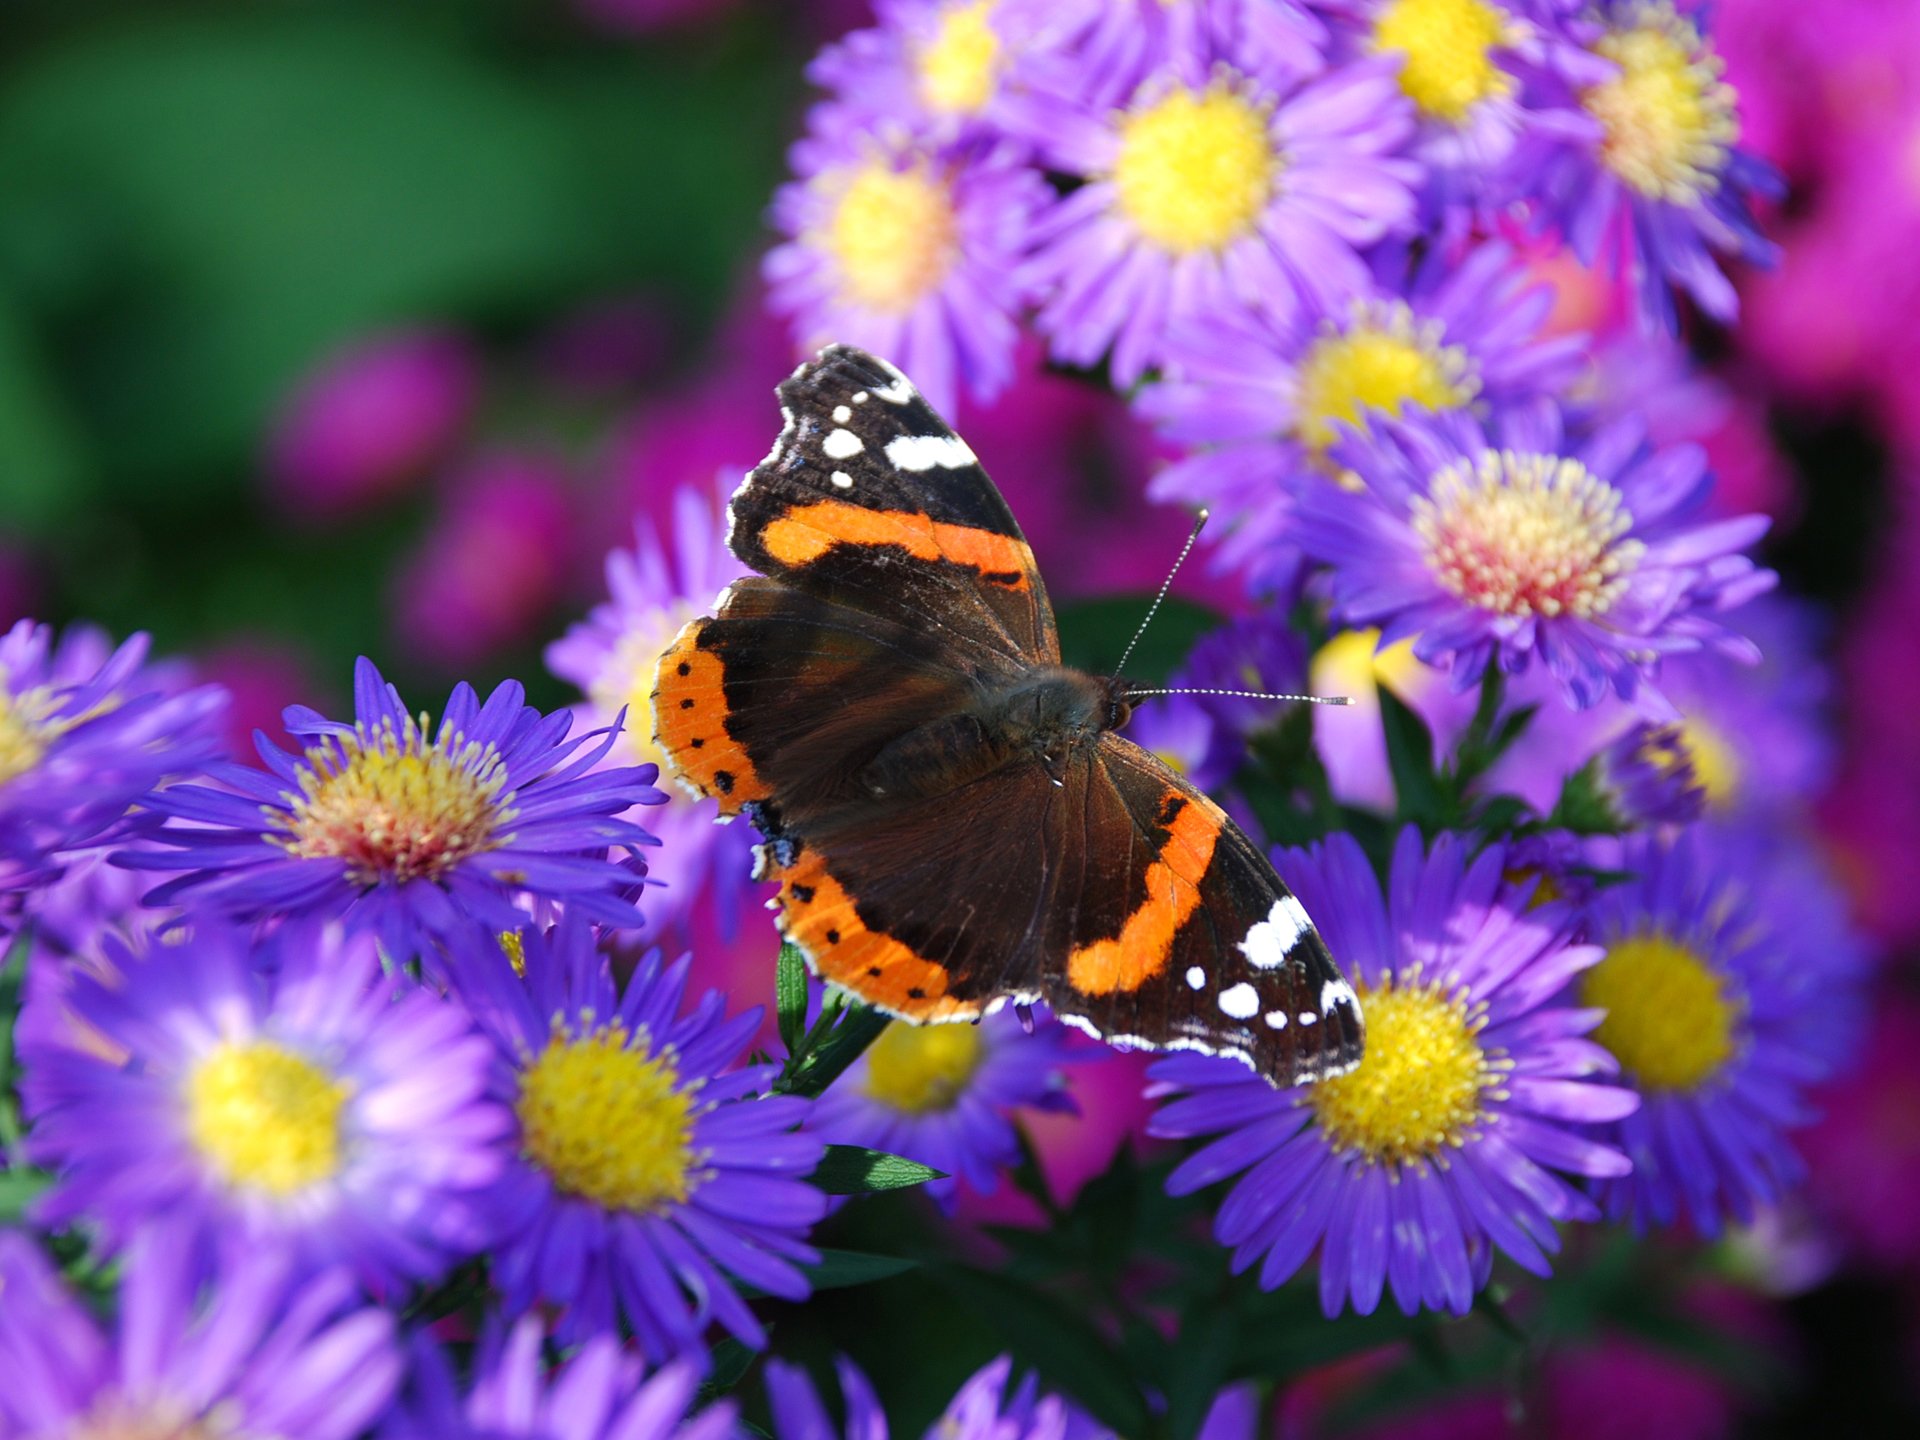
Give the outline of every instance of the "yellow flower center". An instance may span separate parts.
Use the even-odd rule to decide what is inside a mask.
[[[1369,1162],[1399,1165],[1433,1159],[1462,1144],[1481,1114],[1483,1097],[1511,1062],[1484,1050],[1476,1037],[1485,1020],[1437,985],[1423,985],[1416,978],[1406,984],[1391,980],[1385,987],[1356,986],[1367,1025],[1367,1046],[1358,1069],[1314,1086],[1307,1094],[1320,1128],[1335,1151],[1356,1152]]]
[[[689,1197],[694,1166],[692,1096],[682,1088],[673,1050],[654,1052],[647,1032],[630,1032],[616,1021],[574,1038],[557,1025],[545,1049],[523,1070],[516,1107],[528,1156],[549,1175],[560,1190],[589,1200],[604,1209],[646,1213]]]
[[[184,1086],[187,1130],[195,1146],[227,1183],[284,1198],[331,1178],[342,1162],[341,1114],[350,1093],[349,1086],[309,1059],[269,1041],[218,1044],[191,1072]]]
[[[1733,1053],[1741,1007],[1727,980],[1690,947],[1662,933],[1647,932],[1613,942],[1602,961],[1586,973],[1581,983],[1581,1004],[1608,1012],[1593,1038],[1613,1053],[1644,1090],[1690,1092],[1715,1076]]]
[[[1722,62],[1703,40],[1696,28],[1664,3],[1639,6],[1629,26],[1609,32],[1596,43],[1596,52],[1620,66],[1620,75],[1582,93],[1582,104],[1603,126],[1602,160],[1624,183],[1642,195],[1686,205],[1718,187],[1720,173],[1739,134],[1735,91],[1721,80]]]
[[[1415,500],[1412,525],[1425,546],[1429,567],[1445,588],[1468,603],[1502,615],[1592,618],[1606,613],[1624,593],[1646,547],[1623,538],[1633,525],[1619,492],[1571,458],[1488,450],[1471,461],[1456,461],[1433,478],[1430,497]]]
[[[1326,325],[1307,350],[1298,367],[1295,425],[1301,440],[1319,455],[1337,439],[1336,424],[1359,425],[1369,409],[1397,417],[1409,403],[1440,411],[1466,405],[1480,388],[1478,378],[1464,349],[1443,344],[1444,325],[1438,320],[1419,320],[1404,302],[1357,307],[1347,329]]]
[[[1723,808],[1732,801],[1738,790],[1741,778],[1741,761],[1736,751],[1721,732],[1698,717],[1691,717],[1677,725],[1677,740],[1690,760],[1694,774],[1710,807]]]
[[[1492,50],[1508,41],[1508,19],[1502,10],[1481,0],[1391,0],[1374,22],[1373,46],[1380,52],[1396,52],[1405,57],[1399,78],[1402,90],[1426,118],[1459,125],[1480,102],[1513,92],[1515,81],[1492,60]]]
[[[623,737],[636,763],[653,763],[667,773],[665,758],[654,741],[655,723],[652,700],[657,662],[687,621],[701,612],[689,600],[676,600],[635,623],[619,640],[609,661],[600,668],[588,688],[588,698],[596,712],[609,718],[625,707],[626,717]]]
[[[1268,108],[1254,103],[1221,81],[1202,91],[1178,87],[1145,108],[1125,115],[1119,122],[1120,152],[1113,175],[1122,212],[1146,240],[1176,254],[1223,247],[1250,232],[1271,197],[1283,163],[1268,132]]]
[[[51,691],[39,686],[10,695],[0,684],[0,786],[33,769],[40,761],[49,745],[68,727],[50,719],[56,705]]]
[[[499,803],[506,770],[494,748],[470,743],[453,733],[426,742],[427,718],[408,720],[400,734],[385,726],[375,738],[362,734],[338,748],[320,745],[306,752],[300,795],[283,821],[287,834],[280,842],[294,856],[346,860],[350,877],[361,885],[439,878],[461,860],[493,847],[515,812]]]
[[[888,1027],[868,1051],[865,1090],[871,1097],[895,1109],[915,1115],[951,1108],[966,1088],[983,1058],[984,1045],[978,1027],[964,1023],[917,1026],[897,1023]]]
[[[507,959],[516,976],[524,978],[526,973],[525,949],[523,932],[519,930],[504,930],[498,933],[497,939],[503,954]]]
[[[950,186],[944,178],[934,176],[923,162],[901,170],[878,158],[852,172],[824,172],[821,182],[838,191],[821,245],[838,270],[840,292],[848,302],[877,311],[897,313],[909,310],[942,282],[957,255],[957,233]]]
[[[1380,631],[1371,628],[1337,633],[1314,655],[1310,668],[1310,688],[1314,694],[1351,696],[1360,705],[1377,703],[1377,689],[1382,684],[1404,698],[1417,698],[1423,677],[1433,674],[1414,656],[1412,640],[1401,641],[1383,651],[1376,651]]]
[[[951,5],[942,10],[933,33],[916,58],[921,96],[930,109],[940,113],[966,115],[978,112],[991,98],[1000,68],[1000,42],[989,20],[996,0],[976,0],[972,3]]]

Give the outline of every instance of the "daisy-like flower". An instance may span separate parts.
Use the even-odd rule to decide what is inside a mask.
[[[1166,437],[1194,451],[1156,476],[1149,491],[1154,497],[1209,507],[1231,528],[1219,551],[1221,563],[1245,571],[1251,583],[1264,592],[1285,590],[1298,566],[1298,550],[1289,540],[1290,519],[1301,477],[1310,469],[1331,470],[1328,450],[1346,431],[1415,407],[1436,413],[1463,409],[1487,416],[1564,389],[1580,372],[1583,338],[1541,338],[1553,298],[1546,286],[1534,285],[1507,245],[1491,241],[1472,248],[1457,264],[1433,260],[1416,267],[1401,294],[1384,282],[1326,309],[1311,305],[1285,327],[1248,320],[1177,333],[1169,345],[1168,379],[1143,391],[1135,403]]]
[[[642,518],[636,521],[634,548],[608,553],[605,570],[609,598],[546,650],[546,660],[553,673],[576,684],[586,695],[582,718],[601,726],[626,713],[621,745],[609,759],[661,767],[663,758],[653,740],[652,689],[655,663],[685,623],[706,610],[725,586],[748,571],[725,546],[725,504],[737,478],[728,476],[711,493],[688,487],[674,493],[671,531]],[[669,804],[647,815],[648,826],[662,843],[649,857],[646,892],[640,902],[650,933],[657,935],[686,920],[703,896],[724,932],[737,928],[752,867],[752,838],[745,827],[718,825],[718,802],[669,793]]]
[[[1736,147],[1740,134],[1735,92],[1721,79],[1723,64],[1701,31],[1698,14],[1683,15],[1667,0],[1604,0],[1589,50],[1614,68],[1605,78],[1575,85],[1573,101],[1599,125],[1591,139],[1547,139],[1535,180],[1541,221],[1555,225],[1585,264],[1601,260],[1634,278],[1643,316],[1672,330],[1678,322],[1670,286],[1680,287],[1709,315],[1725,323],[1737,314],[1737,295],[1716,261],[1714,252],[1732,253],[1752,263],[1771,264],[1779,252],[1756,227],[1751,202],[1779,194],[1780,178],[1762,160]]]
[[[228,697],[218,686],[191,687],[180,667],[147,663],[148,637],[136,634],[115,648],[98,629],[75,627],[56,640],[53,628],[22,620],[0,638],[0,889],[22,890],[51,878],[64,851],[104,838],[107,831],[162,784],[199,771],[224,753],[218,726]]]
[[[941,1416],[927,1429],[927,1440],[1065,1440],[1069,1432],[1104,1434],[1091,1424],[1074,1424],[1081,1418],[1056,1396],[1041,1395],[1030,1376],[1008,1391],[1013,1362],[1004,1355],[985,1366],[963,1384]],[[776,1440],[888,1440],[888,1420],[865,1374],[842,1357],[836,1365],[846,1412],[845,1427],[833,1423],[810,1377],[799,1367],[775,1360],[766,1365],[766,1378]]]
[[[104,1332],[91,1307],[64,1288],[50,1265],[22,1233],[0,1234],[0,1435],[26,1437],[120,1437],[284,1436],[310,1440],[352,1440],[383,1412],[398,1387],[402,1365],[389,1314],[361,1302],[352,1278],[340,1269],[302,1278],[290,1273],[285,1257],[248,1252],[233,1255],[209,1290],[185,1253],[156,1234],[143,1234],[128,1252],[121,1272],[117,1327]]]
[[[416,1337],[407,1393],[379,1432],[380,1440],[728,1440],[740,1433],[732,1403],[722,1402],[689,1416],[701,1379],[701,1367],[692,1357],[677,1359],[651,1373],[611,1335],[594,1336],[556,1370],[546,1363],[540,1319],[527,1315],[501,1337],[497,1329],[484,1338],[464,1389],[446,1352],[424,1336]]]
[[[817,1258],[801,1237],[825,1211],[825,1196],[804,1181],[824,1150],[818,1137],[792,1132],[807,1114],[806,1101],[792,1097],[746,1099],[769,1084],[771,1066],[728,1068],[758,1028],[758,1010],[725,1018],[723,995],[709,991],[690,1013],[681,1013],[689,961],[664,965],[656,952],[643,959],[622,992],[585,923],[570,915],[554,931],[523,936],[524,980],[496,957],[469,956],[454,976],[495,1043],[492,1089],[519,1122],[515,1158],[488,1201],[505,1238],[491,1251],[493,1279],[513,1315],[539,1304],[563,1307],[556,1332],[566,1344],[611,1330],[622,1316],[652,1361],[690,1350],[714,1320],[749,1345],[764,1344],[764,1331],[727,1276],[783,1298],[803,1299],[810,1287],[799,1266]]]
[[[1016,271],[1031,242],[1034,221],[1052,192],[1015,146],[1003,144],[942,145],[907,130],[876,131],[853,113],[828,104],[815,112],[813,132],[791,150],[795,180],[776,192],[773,222],[789,239],[769,252],[763,265],[773,311],[791,316],[797,347],[809,355],[828,342],[861,345],[900,366],[938,409],[951,414],[962,388],[983,402],[995,396],[1012,378],[1021,292]]]
[[[1702,816],[1706,793],[1694,769],[1691,753],[1680,725],[1642,721],[1626,730],[1598,753],[1598,781],[1607,806],[1621,828],[1687,824]]]
[[[1556,408],[1545,402],[1502,414],[1488,430],[1463,413],[1381,421],[1335,445],[1331,458],[1358,474],[1365,488],[1358,495],[1327,479],[1308,480],[1291,533],[1304,552],[1330,565],[1329,590],[1338,622],[1380,628],[1383,646],[1411,638],[1417,658],[1450,671],[1457,690],[1475,685],[1491,662],[1517,673],[1537,657],[1575,708],[1591,706],[1610,690],[1631,700],[1661,655],[1710,649],[1754,659],[1752,644],[1721,625],[1715,617],[1772,587],[1776,577],[1740,552],[1768,528],[1763,515],[1709,521],[1697,518],[1712,484],[1703,453],[1690,445],[1652,452],[1633,421],[1610,424],[1579,443],[1569,443]],[[1648,705],[1663,705],[1649,685]]]
[[[399,991],[381,973],[371,937],[343,937],[336,926],[286,926],[254,945],[240,932],[197,920],[190,935],[136,953],[115,940],[103,944],[109,974],[75,971],[63,999],[73,1026],[35,1026],[40,1042],[22,1049],[30,1153],[55,1175],[38,1215],[49,1225],[91,1220],[117,1245],[143,1223],[164,1224],[184,1247],[202,1253],[225,1242],[291,1254],[306,1270],[343,1263],[375,1285],[435,1276],[485,1241],[475,1201],[502,1169],[509,1116],[486,1097],[490,1050],[462,1009],[415,987]]]
[[[265,770],[222,762],[208,773],[227,788],[174,785],[150,803],[169,822],[151,832],[158,848],[124,852],[115,859],[129,868],[187,870],[148,895],[149,904],[180,902],[243,920],[307,916],[334,918],[377,933],[391,960],[430,958],[434,943],[477,922],[496,932],[527,924],[523,901],[558,902],[601,924],[638,925],[638,912],[625,896],[645,873],[636,853],[623,865],[607,851],[654,843],[646,831],[619,815],[634,805],[663,803],[652,766],[597,768],[618,740],[618,724],[569,739],[573,716],[528,708],[518,682],[503,682],[483,703],[465,682],[455,687],[436,731],[426,716],[414,717],[371,662],[363,657],[355,668],[355,722],[332,721],[301,705],[286,710],[284,726],[305,748],[296,756],[255,735]]]
[[[1154,1065],[1157,1093],[1170,1097],[1151,1123],[1151,1134],[1177,1138],[1216,1136],[1175,1169],[1168,1188],[1182,1194],[1245,1171],[1219,1209],[1215,1236],[1233,1249],[1236,1271],[1261,1261],[1260,1282],[1269,1289],[1285,1281],[1319,1248],[1321,1305],[1330,1317],[1347,1305],[1370,1314],[1388,1287],[1400,1309],[1464,1312],[1488,1277],[1495,1248],[1535,1274],[1546,1275],[1559,1221],[1597,1218],[1598,1210],[1561,1175],[1612,1177],[1627,1173],[1625,1156],[1582,1135],[1579,1126],[1619,1119],[1638,1104],[1633,1093],[1599,1081],[1616,1069],[1610,1056],[1585,1037],[1600,1017],[1549,1003],[1569,980],[1601,959],[1598,948],[1572,943],[1570,911],[1559,904],[1530,906],[1531,890],[1505,880],[1505,849],[1496,843],[1471,856],[1461,840],[1443,835],[1428,855],[1411,828],[1397,842],[1385,896],[1356,841],[1339,834],[1309,852],[1283,852],[1277,866],[1353,979],[1368,1026],[1367,1054],[1350,1075],[1278,1093],[1237,1066],[1210,1057],[1176,1056]]]
[[[977,1024],[891,1025],[846,1074],[816,1102],[806,1128],[824,1141],[862,1146],[904,1156],[944,1172],[948,1178],[928,1184],[927,1192],[951,1205],[962,1183],[978,1194],[994,1192],[1001,1171],[1016,1163],[1021,1152],[1012,1117],[1016,1107],[1073,1113],[1064,1070],[1073,1043],[1066,1029],[1046,1018],[1029,1035],[1012,1011],[1000,1011]]]
[[[1579,1003],[1606,1013],[1596,1036],[1616,1056],[1645,1103],[1606,1134],[1633,1159],[1632,1174],[1606,1178],[1595,1189],[1610,1218],[1629,1218],[1641,1229],[1686,1218],[1700,1233],[1715,1235],[1728,1219],[1748,1223],[1797,1179],[1802,1169],[1784,1133],[1812,1117],[1804,1094],[1858,1041],[1864,959],[1828,880],[1748,827],[1736,833],[1695,826],[1673,841],[1640,835],[1595,850],[1604,868],[1627,871],[1634,879],[1597,890],[1586,910],[1586,929],[1605,957],[1576,982]]]
[[[1180,330],[1258,314],[1287,325],[1303,305],[1331,312],[1368,287],[1368,271],[1357,251],[1412,221],[1418,167],[1396,155],[1410,130],[1410,111],[1387,62],[1358,63],[1308,79],[1194,39],[1161,55],[1157,66],[1116,98],[1107,98],[1087,65],[1025,95],[1010,127],[1033,143],[1051,167],[1085,180],[1038,220],[1035,252],[1024,272],[1040,304],[1038,324],[1057,360],[1090,367],[1110,353],[1114,383],[1127,388],[1167,357],[1169,337]]]

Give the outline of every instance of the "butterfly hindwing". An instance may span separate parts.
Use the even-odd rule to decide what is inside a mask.
[[[1057,664],[1059,653],[1053,614],[1030,549],[1005,502],[968,447],[894,367],[850,347],[833,345],[778,387],[785,425],[769,456],[751,473],[732,501],[730,544],[737,556],[759,572],[850,608],[912,619],[944,640],[953,665],[968,670],[1000,670],[1010,661]]]
[[[1102,861],[1062,967],[1050,972],[1045,998],[1060,1017],[1116,1042],[1233,1055],[1281,1086],[1349,1071],[1359,1061],[1364,1033],[1358,1003],[1305,912],[1248,838],[1214,802],[1159,760],[1115,734],[1105,734],[1094,755],[1089,814],[1098,817],[1090,843]],[[1113,811],[1123,811],[1135,838],[1123,834]]]

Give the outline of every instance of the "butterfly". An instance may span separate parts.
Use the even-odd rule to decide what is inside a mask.
[[[1064,668],[1053,611],[1032,553],[1002,496],[970,450],[895,366],[851,346],[833,345],[777,387],[785,427],[730,502],[729,548],[755,573],[728,586],[712,615],[687,623],[658,661],[653,696],[656,741],[679,782],[760,830],[756,877],[777,882],[776,923],[821,977],[894,1016],[918,1023],[974,1019],[1006,1003],[1044,1002],[1059,1019],[1120,1045],[1233,1055],[1277,1086],[1339,1074],[1358,1064],[1364,1038],[1359,1003],[1305,912],[1257,847],[1207,795],[1121,733],[1132,711],[1126,682]]]

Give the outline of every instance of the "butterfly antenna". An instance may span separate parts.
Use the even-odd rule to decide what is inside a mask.
[[[1191,532],[1138,628],[1126,647],[1113,673],[1122,676],[1127,662],[1167,595],[1174,578],[1190,553],[1209,518],[1209,511],[1203,507],[1198,513]]]
[[[1280,694],[1258,691],[1206,688],[1157,688],[1127,691],[1125,697],[1129,702],[1146,697],[1185,695],[1219,696],[1256,699],[1280,702],[1297,702],[1346,707],[1354,702],[1347,696],[1323,696],[1299,694]]]

